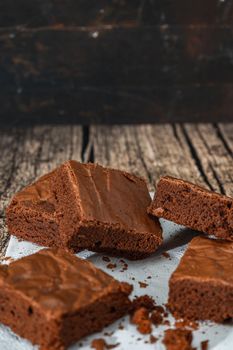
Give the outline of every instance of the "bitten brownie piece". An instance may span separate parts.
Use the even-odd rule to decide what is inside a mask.
[[[124,256],[130,259],[137,259],[145,257],[154,252],[162,242],[162,230],[157,218],[152,218],[147,215],[147,207],[152,202],[145,182],[143,179],[122,171],[106,168],[96,164],[84,164],[74,161],[68,161],[62,165],[57,169],[54,183],[55,195],[57,199],[57,209],[60,220],[61,234],[66,246],[74,252],[81,249],[87,249],[99,252],[103,251],[111,254]]]
[[[36,182],[31,185],[26,187],[14,196],[6,211],[7,225],[10,233],[18,237],[38,244],[44,246],[55,246],[60,245],[59,234],[59,226],[54,205],[54,196],[51,190],[51,182],[52,182],[56,171],[54,171],[40,178]]]
[[[150,214],[170,220],[174,222],[188,227],[192,229],[204,232],[208,234],[212,234],[219,238],[233,241],[233,199],[229,197],[212,192],[186,181],[166,176],[161,178],[158,184],[155,196],[148,210]]]
[[[100,330],[128,312],[131,304],[128,297],[131,292],[132,288],[129,284],[119,282],[90,263],[58,248],[41,250],[37,253],[13,262],[8,266],[0,265],[0,322],[10,327],[14,332],[36,344],[45,350],[62,350],[87,335]]]
[[[169,297],[168,306],[176,318],[184,318],[188,320],[210,320],[220,322],[233,317],[233,242],[229,242],[201,237],[195,237],[189,245],[177,268],[170,278],[169,285]]]

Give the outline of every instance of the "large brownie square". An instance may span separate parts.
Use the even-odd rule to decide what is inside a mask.
[[[222,239],[233,241],[233,198],[213,192],[184,180],[174,178],[169,176],[166,176],[161,178],[158,183],[155,195],[151,205],[148,209],[148,213],[160,217],[170,220],[178,224],[183,225],[195,230],[204,232]]]
[[[134,259],[142,258],[154,252],[162,242],[162,231],[159,222],[157,218],[151,218],[147,213],[147,207],[151,204],[151,199],[145,181],[138,177],[125,172],[113,169],[105,168],[97,164],[84,164],[74,161],[68,161],[62,165],[57,169],[54,183],[55,195],[57,202],[57,211],[59,218],[62,239],[67,247],[73,251],[77,251],[81,249],[87,249],[99,252],[103,251],[112,254],[123,255],[129,258]]]
[[[194,320],[210,320],[220,322],[233,317],[233,242],[229,242],[225,241],[200,237],[195,237],[189,245],[177,268],[170,278],[169,285],[169,298],[168,305],[173,314],[178,318],[184,318]]]
[[[128,297],[131,291],[131,286],[126,283],[121,283],[97,268],[90,262],[78,258],[73,255],[58,248],[41,250],[37,253],[13,262],[8,266],[4,265],[0,266],[0,322],[10,327],[14,332],[40,346],[41,350],[62,350],[86,335],[100,330],[128,312],[130,305]]]
[[[6,211],[7,226],[10,233],[22,239],[30,241],[43,246],[61,246],[61,241],[59,238],[59,221],[58,223],[55,207],[55,198],[52,189],[52,184],[56,170],[52,172],[43,176],[34,183],[26,187],[15,195],[11,201]]]

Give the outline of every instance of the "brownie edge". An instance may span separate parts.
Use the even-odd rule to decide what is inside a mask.
[[[79,258],[58,248],[42,250],[34,254],[15,261],[8,265],[0,266],[0,322],[8,326],[17,334],[40,346],[40,350],[63,350],[83,337],[102,329],[127,313],[131,307],[131,303],[128,297],[132,290],[132,286],[124,282],[120,282],[94,266],[91,262]]]
[[[229,242],[221,240],[211,239],[204,237],[195,237],[189,245],[176,270],[172,273],[169,283],[169,294],[168,307],[176,318],[182,318],[192,320],[211,320],[217,322],[222,322],[233,317],[233,242]]]
[[[192,229],[206,233],[226,240],[233,241],[233,198],[213,192],[199,186],[186,181],[168,176],[164,176],[159,180],[154,198],[148,209],[148,213],[157,217],[161,217],[174,222],[178,224],[186,226]]]

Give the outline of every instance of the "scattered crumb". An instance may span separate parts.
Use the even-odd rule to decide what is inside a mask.
[[[204,340],[206,341],[202,341],[201,344],[201,350],[207,350],[208,348],[208,346],[209,340]]]
[[[113,335],[114,331],[110,332],[105,332],[104,335],[109,337]]]
[[[149,312],[145,307],[141,307],[141,308],[136,309],[132,315],[131,318],[131,323],[139,325],[142,321],[150,319],[149,318]]]
[[[163,317],[161,313],[155,310],[155,311],[152,312],[151,316],[151,320],[153,324],[157,326],[157,325],[161,325],[163,322]]]
[[[105,348],[105,340],[101,338],[97,339],[94,339],[91,344],[91,348],[92,348],[96,350],[104,350]]]
[[[135,278],[133,277],[130,279],[135,280]]]
[[[102,260],[106,262],[110,262],[111,261],[109,257],[105,256],[104,257],[103,255]]]
[[[147,276],[147,279],[151,279],[152,277],[151,276]]]
[[[197,330],[199,327],[198,323],[194,321],[184,320],[177,320],[175,323],[175,327],[178,328],[185,328],[187,327],[192,329]],[[204,334],[205,334],[205,332],[201,332]]]
[[[171,257],[169,253],[167,252],[163,252],[162,254],[165,258],[170,259],[171,259]]]
[[[119,343],[115,344],[107,344],[105,340],[101,338],[97,339],[94,339],[91,344],[91,348],[96,349],[94,350],[99,350],[112,349],[117,347],[118,345],[119,347]]]
[[[142,295],[144,296],[137,297],[133,300],[132,305],[132,306],[134,310],[140,308],[140,307],[144,307],[150,311],[154,309],[156,305],[156,304],[153,298],[147,295]]]
[[[118,329],[123,330],[124,329],[124,325],[120,323],[118,327]]]
[[[151,321],[148,319],[146,320],[142,320],[138,326],[137,329],[141,334],[150,334],[152,331]]]
[[[114,269],[118,266],[116,264],[110,263],[106,266],[108,269]]]
[[[163,325],[170,326],[170,321],[168,320],[164,320],[163,323]]]
[[[165,334],[163,339],[163,343],[166,347],[167,350],[194,350],[191,345],[192,341],[192,332],[189,330],[187,330],[179,328],[180,329],[169,329],[165,331]]]
[[[150,337],[150,343],[153,344],[157,342],[158,338],[157,338],[151,334]]]
[[[145,288],[149,285],[147,283],[139,281],[138,284],[139,282],[140,288]]]

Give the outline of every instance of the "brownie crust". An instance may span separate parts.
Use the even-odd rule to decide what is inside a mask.
[[[57,170],[54,184],[55,194],[57,201],[57,209],[61,230],[65,244],[68,248],[74,252],[81,249],[87,249],[98,252],[106,252],[113,255],[124,256],[130,259],[137,259],[146,257],[155,251],[162,242],[162,230],[157,218],[152,218],[147,215],[147,208],[151,201],[150,196],[145,181],[142,179],[125,172],[113,169],[105,168],[97,164],[82,164],[75,161],[69,161],[61,165]]]
[[[104,272],[96,268],[93,264],[60,249],[46,249],[30,256],[25,257],[12,263],[8,266],[0,266],[0,322],[12,328],[14,332],[47,350],[62,350],[87,335],[100,330],[128,312],[131,304],[128,298],[132,288],[129,284],[119,282]]]
[[[222,239],[233,241],[233,199],[229,197],[213,192],[207,190],[201,187],[186,181],[167,176],[161,178],[158,184],[155,196],[151,204],[148,209],[148,213],[174,222],[178,224],[186,226],[192,229],[210,234]]]
[[[59,221],[58,223],[55,207],[55,199],[51,187],[52,182],[56,171],[50,173],[41,177],[34,183],[26,187],[14,196],[6,211],[6,220],[9,232],[19,238],[33,242],[39,245],[51,247],[57,246],[61,246],[61,241],[59,238]]]
[[[190,320],[210,320],[221,323],[225,320],[233,317],[233,242],[230,242],[202,237],[195,237],[189,245],[177,268],[170,278],[169,285],[169,296],[168,305],[171,311],[176,318],[184,318]]]

